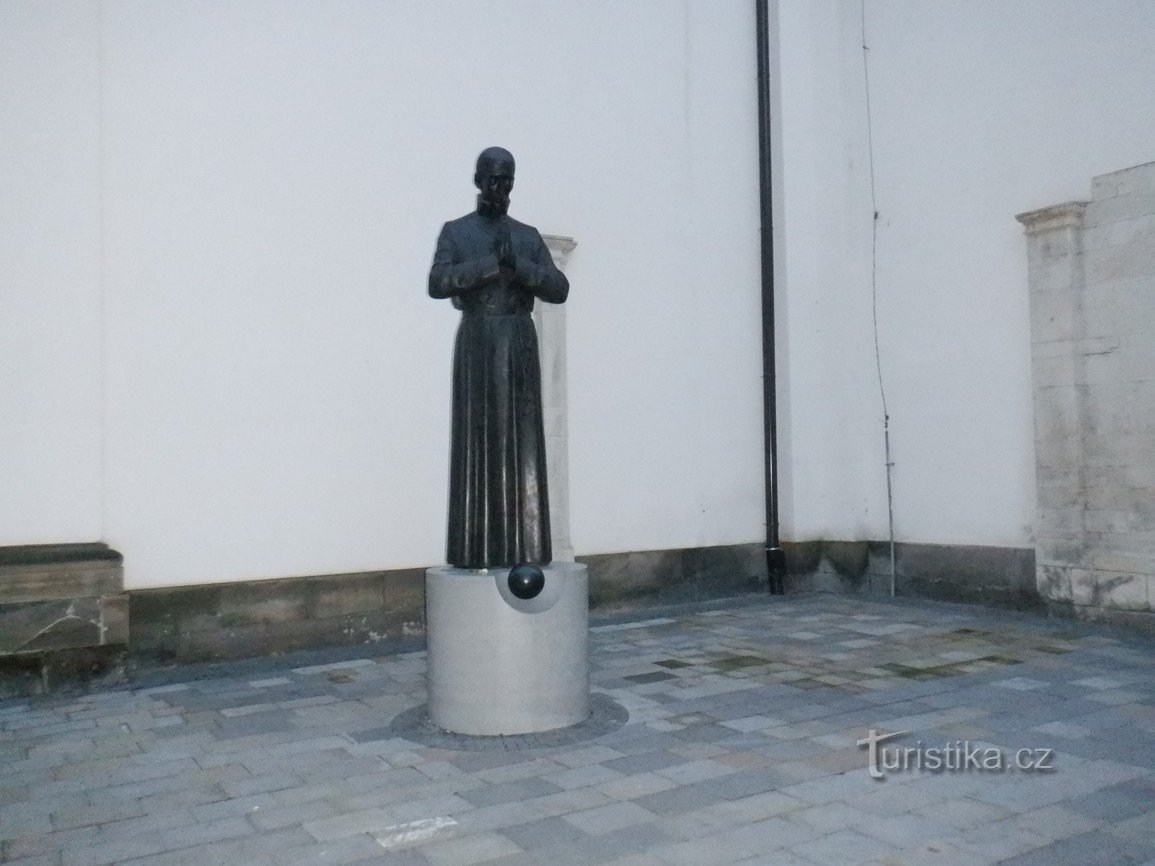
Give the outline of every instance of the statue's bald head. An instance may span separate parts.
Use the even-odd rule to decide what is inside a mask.
[[[514,156],[503,147],[488,147],[479,154],[476,164],[475,176],[479,176],[488,169],[495,164],[507,165],[509,175],[514,174]]]
[[[478,209],[480,213],[491,215],[502,215],[506,213],[509,205],[509,194],[513,186],[514,174],[514,159],[509,151],[500,147],[490,147],[481,152],[477,160],[474,182],[479,190]]]

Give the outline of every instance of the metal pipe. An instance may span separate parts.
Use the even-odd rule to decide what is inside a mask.
[[[765,463],[765,488],[767,535],[765,552],[769,582],[768,589],[771,594],[785,594],[785,557],[779,538],[776,401],[773,229],[771,170],[769,0],[755,0],[757,37],[757,80],[759,147],[759,186],[761,213],[761,286]]]

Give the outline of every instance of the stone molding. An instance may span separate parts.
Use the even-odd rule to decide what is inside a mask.
[[[1062,228],[1077,228],[1082,224],[1083,216],[1087,205],[1086,201],[1073,200],[1044,208],[1026,212],[1016,215],[1015,219],[1024,225],[1027,234],[1037,234]]]

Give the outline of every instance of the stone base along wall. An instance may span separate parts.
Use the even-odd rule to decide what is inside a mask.
[[[916,597],[1024,610],[1042,608],[1042,602],[1036,589],[1034,550],[1025,548],[897,543],[895,551],[895,596]],[[890,595],[891,571],[889,544],[882,541],[816,541],[782,542],[787,562],[787,592],[827,592],[881,596]]]
[[[107,675],[118,676],[122,672],[128,637],[128,595],[124,592],[121,554],[100,543],[81,544],[37,545],[0,548],[0,697],[47,692],[64,683]]]
[[[130,650],[135,661],[149,663],[182,663],[226,660],[298,650],[347,645],[394,645],[399,640],[424,634],[424,569],[411,569],[172,587],[132,591],[130,606]]]
[[[350,645],[380,645],[383,652],[395,651],[398,645],[424,636],[424,569],[413,569],[137,590],[131,592],[130,654],[140,664],[157,664],[216,661],[306,649]],[[591,608],[619,609],[711,599],[767,590],[763,545],[748,545],[612,554],[578,558],[589,566]]]

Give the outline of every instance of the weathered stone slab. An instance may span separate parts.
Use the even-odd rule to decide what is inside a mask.
[[[591,607],[628,607],[652,604],[672,604],[738,595],[747,592],[765,590],[767,579],[764,546],[759,543],[696,548],[631,552],[582,556],[579,561],[589,566],[590,596]]]
[[[102,544],[76,544],[72,545],[37,545],[0,548],[0,604],[15,602],[97,596],[120,592],[124,587],[121,555]]]
[[[0,696],[45,692],[65,682],[85,681],[120,670],[128,637],[128,595],[123,591],[122,556],[103,544],[40,545],[0,548]]]
[[[895,545],[895,594],[1030,610],[1040,606],[1035,577],[1035,557],[1032,549],[984,546],[918,544],[900,542]],[[791,592],[830,592],[875,595],[889,595],[891,581],[889,544],[881,541],[857,542],[817,540],[782,544],[787,557],[788,587]]]
[[[424,572],[419,569],[398,570],[139,590],[131,593],[131,643],[134,656],[159,661],[212,661],[327,646],[373,644],[401,639],[424,632]]]
[[[40,545],[0,548],[0,654],[29,653],[124,643],[127,639],[127,596],[123,594],[121,555],[102,544]]]
[[[0,603],[7,603],[48,599],[65,599],[79,597],[93,597],[118,592],[122,590],[122,571],[119,565],[92,565],[84,563],[56,566],[0,566]]]
[[[64,599],[56,599],[0,604],[0,654],[22,653],[124,643],[127,639],[127,596],[122,593],[113,595]]]

